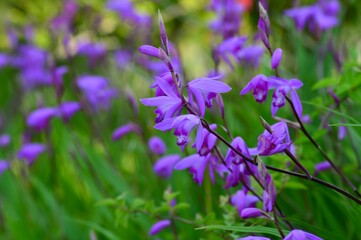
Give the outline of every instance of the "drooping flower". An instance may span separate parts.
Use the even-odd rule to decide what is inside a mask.
[[[131,132],[134,132],[138,134],[141,134],[142,130],[137,124],[133,123],[129,123],[124,125],[123,125],[115,130],[113,131],[112,136],[112,140],[114,141],[118,140],[124,136],[125,135]]]
[[[28,115],[27,120],[27,126],[32,128],[38,131],[40,131],[49,127],[50,120],[55,116],[57,115],[57,109],[55,108],[40,108],[36,110],[35,110]]]
[[[202,146],[204,140],[203,131],[203,127],[200,119],[197,115],[187,114],[183,115],[177,117],[165,119],[165,120],[157,124],[153,127],[162,131],[168,131],[174,128],[174,135],[177,136],[177,145],[181,147],[182,152],[189,141],[188,137],[190,133],[193,129],[197,127],[196,142],[195,140],[197,152]]]
[[[161,177],[166,178],[170,177],[173,171],[175,164],[180,160],[180,156],[178,155],[169,155],[161,158],[154,164],[153,169],[156,174]]]
[[[302,115],[302,105],[297,93],[296,90],[303,86],[303,84],[300,80],[296,79],[292,79],[288,80],[281,78],[272,76],[267,79],[267,80],[269,84],[272,88],[276,88],[273,94],[273,99],[271,107],[272,116],[275,116],[279,108],[283,107],[285,104],[287,94],[290,93],[291,99],[296,111],[297,114],[301,119]]]
[[[257,152],[251,151],[253,155],[269,156],[271,155],[282,152],[286,149],[290,147],[292,143],[290,139],[290,137],[287,124],[283,122],[279,122],[271,126],[272,132],[273,133],[269,133],[266,129],[258,138]]]
[[[158,233],[165,228],[170,226],[171,225],[171,221],[169,220],[162,220],[160,221],[159,221],[152,226],[149,232],[149,235],[152,236],[156,235]]]
[[[292,230],[284,239],[285,240],[322,240],[322,238],[317,237],[317,236],[307,232],[301,230],[295,229],[296,230]]]
[[[256,101],[260,103],[266,101],[268,93],[269,88],[267,78],[265,75],[261,74],[256,76],[243,88],[243,90],[239,93],[242,95],[244,95],[253,90],[253,95]]]
[[[195,79],[188,83],[187,88],[188,86],[189,96],[189,101],[192,105],[194,103],[193,99],[193,95],[197,101],[198,110],[199,110],[201,116],[203,117],[205,113],[205,107],[211,108],[212,106],[212,99],[215,98],[218,93],[225,93],[231,90],[231,87],[230,87],[226,84],[220,81],[219,80],[223,77],[221,76],[215,76],[217,77],[207,78],[199,78]]]
[[[148,144],[149,148],[153,153],[161,155],[162,153],[163,155],[166,150],[166,147],[164,142],[161,138],[154,136],[153,137],[149,139]]]
[[[30,165],[38,158],[38,156],[46,150],[46,148],[43,144],[35,143],[27,143],[23,145],[19,151],[18,150],[17,156],[19,159],[24,160]]]

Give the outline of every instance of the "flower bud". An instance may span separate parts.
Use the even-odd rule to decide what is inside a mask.
[[[168,38],[167,36],[165,27],[163,19],[161,14],[159,10],[158,11],[159,26],[160,34],[161,41],[166,53],[168,56],[170,55],[168,47]]]
[[[278,48],[277,48],[273,53],[271,61],[271,65],[272,69],[276,69],[279,65],[282,59],[282,49]]]

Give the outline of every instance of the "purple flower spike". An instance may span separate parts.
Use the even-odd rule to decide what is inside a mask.
[[[252,218],[263,217],[268,217],[268,215],[264,212],[261,210],[257,208],[247,208],[243,209],[241,213],[241,217],[244,219]]]
[[[0,135],[0,147],[5,147],[9,145],[11,141],[11,137],[7,134],[2,134],[4,135]]]
[[[322,239],[310,233],[300,230],[295,229],[297,230],[293,230],[283,239],[286,240],[322,240]]]
[[[265,75],[261,74],[256,76],[243,88],[243,90],[239,93],[242,95],[244,95],[252,90],[253,90],[253,95],[256,101],[260,103],[266,101],[268,93],[268,85],[267,78]]]
[[[273,53],[272,57],[271,62],[272,69],[276,69],[279,65],[282,59],[282,49],[278,48],[273,52]]]
[[[231,90],[231,88],[226,84],[218,80],[222,78],[222,76],[215,76],[217,77],[209,78],[199,78],[195,79],[188,83],[188,88],[190,97],[190,102],[192,105],[193,101],[193,95],[196,99],[198,104],[198,108],[200,112],[200,115],[203,117],[205,113],[205,107],[207,106],[208,108],[212,107],[212,99],[216,97],[217,93],[225,93]]]
[[[331,164],[327,161],[322,161],[324,162],[321,162],[317,164],[316,163],[314,175],[316,175],[321,172],[324,171],[328,170],[332,168]]]
[[[125,135],[131,132],[135,132],[139,134],[141,134],[142,130],[141,129],[137,124],[133,123],[128,123],[118,128],[113,132],[112,136],[112,140],[115,141],[119,140],[121,138]]]
[[[153,153],[161,155],[162,153],[163,155],[166,150],[166,147],[164,142],[161,138],[154,136],[148,141],[148,145],[150,149]]]
[[[26,145],[25,143],[19,151],[18,150],[17,157],[20,159],[25,160],[30,166],[38,157],[38,156],[46,150],[46,148],[43,144],[35,143],[27,143]]]
[[[40,108],[30,113],[27,118],[27,126],[36,129],[34,130],[40,131],[46,128],[48,128],[49,124],[50,121],[52,117],[56,116],[57,113],[57,109],[53,108]]]
[[[10,168],[10,162],[6,160],[0,160],[0,175],[9,168]]]
[[[236,240],[271,240],[270,238],[255,236],[248,236],[243,238],[239,238]]]
[[[169,155],[159,159],[154,165],[153,169],[156,174],[161,177],[166,178],[170,177],[172,173],[174,166],[180,159],[180,156],[178,155]]]
[[[160,221],[159,221],[152,226],[149,232],[149,235],[152,236],[156,235],[158,233],[165,228],[170,226],[171,225],[171,221],[169,220],[162,220]]]
[[[81,105],[77,102],[65,102],[61,104],[60,104],[57,109],[58,111],[58,115],[65,121],[69,121],[73,115],[81,109]]]

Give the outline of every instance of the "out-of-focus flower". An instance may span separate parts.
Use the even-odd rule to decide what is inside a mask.
[[[266,237],[252,236],[248,236],[243,238],[239,238],[236,240],[271,240],[271,239]]]
[[[153,168],[154,172],[159,176],[165,178],[167,178],[171,176],[173,169],[176,163],[180,160],[180,156],[178,155],[170,155],[163,157],[158,160],[157,161],[154,165]]]
[[[10,168],[10,162],[6,160],[0,160],[0,175],[9,168]]]
[[[317,164],[316,163],[314,175],[316,175],[321,172],[324,171],[328,170],[332,168],[331,164],[327,161],[322,161],[324,162],[321,162]]]
[[[347,133],[347,127],[345,126],[340,126],[338,129],[338,140],[342,141],[345,137]]]
[[[149,235],[152,236],[156,235],[158,233],[165,228],[170,226],[171,225],[171,221],[169,220],[162,220],[160,221],[159,221],[152,226],[149,232]]]
[[[301,230],[295,229],[296,230],[292,230],[284,239],[285,240],[322,240],[322,239],[312,234]]]
[[[109,109],[112,99],[118,95],[117,90],[109,87],[108,81],[104,77],[92,75],[84,75],[77,78],[77,85],[84,94],[86,98],[93,110],[104,109]]]
[[[164,142],[161,138],[155,136],[150,139],[149,138],[148,144],[149,148],[153,153],[161,155],[162,153],[163,155],[166,150],[166,146]]]
[[[32,128],[38,131],[40,131],[49,127],[50,120],[58,113],[56,108],[40,108],[36,110],[35,110],[28,115],[27,120],[27,126]]]
[[[119,17],[124,20],[137,25],[143,27],[149,26],[151,24],[151,20],[150,16],[143,14],[139,13],[134,7],[131,1],[127,0],[109,0],[107,3],[107,8],[118,13]]]
[[[132,57],[131,52],[124,50],[119,50],[114,53],[114,58],[117,64],[117,65],[120,69],[124,69],[130,64]]]
[[[98,62],[104,59],[104,58],[106,54],[106,48],[104,44],[100,43],[94,43],[88,42],[86,43],[81,43],[78,48],[78,55],[81,55],[86,56],[89,62],[90,66],[93,66]]]
[[[118,140],[124,136],[125,135],[131,132],[134,132],[138,134],[141,134],[142,130],[141,129],[137,124],[133,123],[128,123],[118,128],[113,132],[112,136],[112,140],[114,141]]]
[[[5,147],[9,145],[11,141],[11,139],[10,135],[6,134],[2,134],[1,136],[0,134],[0,147]]]
[[[17,156],[19,159],[24,160],[30,165],[38,158],[38,156],[46,150],[46,148],[43,144],[35,143],[27,143],[23,145],[19,151],[18,150]]]
[[[67,121],[69,121],[72,116],[81,109],[81,105],[77,102],[64,102],[57,107],[58,115],[59,116],[64,120]]]
[[[290,9],[285,11],[285,15],[292,18],[298,30],[303,30],[307,25],[311,32],[316,33],[319,31],[324,31],[330,29],[334,27],[339,24],[338,16],[340,9],[340,5],[338,0],[319,0],[318,2],[312,5]]]
[[[55,30],[63,30],[70,31],[73,23],[73,20],[78,11],[78,6],[75,0],[66,0],[63,5],[63,9],[61,13],[56,17],[52,20],[52,26],[54,29]]]

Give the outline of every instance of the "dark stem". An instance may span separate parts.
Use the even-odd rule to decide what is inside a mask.
[[[273,213],[274,217],[273,215],[274,223],[275,225],[283,240],[285,237],[285,235],[279,225],[277,217],[276,209],[273,205]]]

